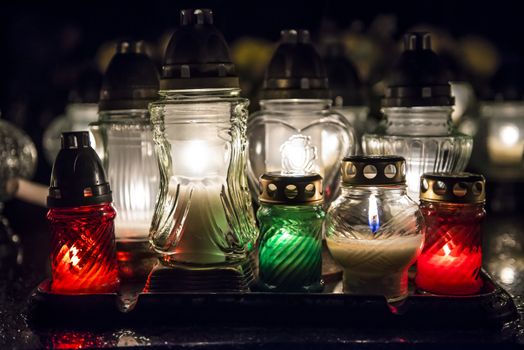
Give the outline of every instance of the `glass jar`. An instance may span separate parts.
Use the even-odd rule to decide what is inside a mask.
[[[148,104],[157,98],[159,86],[158,72],[154,64],[145,53],[143,42],[122,41],[117,44],[116,54],[112,59],[103,78],[99,108],[99,120],[91,125],[91,131],[98,141],[104,166],[113,190],[114,205],[118,213],[115,223],[116,237],[119,246],[144,244],[148,242],[149,230],[152,218],[160,181],[158,165],[154,151],[153,135],[149,117]]]
[[[167,49],[161,82],[160,99],[150,105],[151,119],[154,135],[155,148],[160,168],[160,190],[150,231],[150,242],[155,250],[161,254],[161,263],[173,273],[177,270],[183,271],[186,280],[189,272],[193,276],[184,289],[201,288],[195,281],[210,285],[208,290],[218,291],[228,283],[222,282],[218,285],[211,285],[213,281],[210,274],[221,269],[235,269],[248,280],[254,277],[242,267],[247,260],[258,235],[247,185],[246,168],[246,140],[247,100],[239,97],[238,78],[234,73],[234,66],[230,63],[229,52],[221,33],[212,24],[212,14],[210,10],[182,10],[182,25],[175,33]],[[227,287],[244,291],[246,284],[236,284],[243,277],[239,277]],[[204,54],[200,59],[194,57]]]
[[[261,184],[260,207],[257,214],[260,226],[259,261],[259,285],[262,290],[280,292],[321,292],[323,285],[321,280],[322,264],[322,229],[324,214],[322,207],[322,180],[319,174],[301,175],[284,175],[280,173],[268,173],[261,177]]]
[[[342,163],[342,193],[331,205],[326,216],[326,239],[329,250],[334,259],[343,269],[343,289],[345,293],[369,295],[384,295],[389,302],[395,302],[405,299],[408,294],[408,269],[420,253],[424,239],[423,234],[423,218],[416,203],[407,196],[405,181],[405,159],[397,156],[354,156],[345,158]]]
[[[49,190],[48,203],[49,210],[47,216],[51,231],[51,256],[52,278],[50,287],[52,292],[63,294],[92,293],[109,293],[118,291],[119,283],[114,232],[114,220],[116,212],[112,206],[111,190],[99,158],[91,147],[88,132],[69,132],[62,134],[62,147],[53,166]]]
[[[400,155],[406,159],[406,167],[408,194],[414,199],[418,201],[420,176],[426,172],[459,172],[464,170],[470,158],[473,142],[471,137],[459,133],[453,128],[451,119],[453,100],[446,72],[437,55],[432,51],[429,33],[410,33],[405,36],[405,48],[390,78],[383,103],[385,120],[373,134],[364,134],[362,143],[364,153],[370,155]]]
[[[307,31],[288,30],[282,32],[282,40],[273,57],[267,70],[260,102],[262,109],[250,117],[247,129],[249,144],[249,178],[253,197],[258,200],[259,188],[258,178],[263,174],[269,172],[279,172],[298,175],[312,173],[319,173],[324,178],[324,198],[326,203],[330,202],[338,191],[339,183],[338,165],[341,158],[356,153],[356,141],[354,132],[343,116],[331,110],[331,103],[325,70],[321,59],[311,43]]]
[[[418,259],[416,282],[418,288],[433,293],[453,295],[464,295],[478,293],[483,285],[480,275],[482,264],[482,254],[480,226],[485,216],[484,204],[485,200],[485,181],[483,176],[468,173],[452,174],[427,173],[422,176],[421,187],[421,202],[420,207],[426,223],[426,239],[423,251]]]

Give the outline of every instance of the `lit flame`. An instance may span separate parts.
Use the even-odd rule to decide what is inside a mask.
[[[78,250],[76,247],[72,246],[69,251],[70,259],[70,260],[72,267],[76,267],[80,261],[80,259],[78,256]]]
[[[507,124],[503,126],[502,126],[499,131],[499,136],[502,142],[505,146],[512,146],[516,145],[519,140],[520,136],[519,128],[515,125],[511,124]]]
[[[377,202],[376,198],[374,194],[371,194],[371,195],[369,199],[368,220],[368,224],[373,234],[374,233],[379,229],[380,225],[380,219],[379,221]]]
[[[451,252],[451,250],[449,246],[448,247],[448,243],[446,243],[443,247],[443,249],[445,256],[449,256]]]

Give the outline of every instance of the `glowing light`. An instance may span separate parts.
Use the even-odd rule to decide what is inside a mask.
[[[515,271],[513,267],[509,266],[508,266],[501,269],[500,274],[500,279],[502,283],[507,284],[513,284],[515,280]]]
[[[70,258],[71,264],[74,267],[76,267],[80,261],[80,259],[78,256],[78,250],[76,247],[72,246],[69,251]]]
[[[445,256],[449,256],[451,252],[451,250],[448,245],[447,242],[443,247],[443,249]]]
[[[284,173],[293,174],[305,174],[311,172],[313,168],[315,159],[317,158],[317,152],[315,147],[311,143],[310,137],[303,135],[292,135],[280,148],[282,163],[282,169]]]
[[[181,159],[185,168],[190,169],[193,175],[203,175],[207,166],[210,157],[212,156],[209,151],[209,147],[207,145],[205,141],[194,140],[196,141],[190,141],[187,146],[183,151]]]
[[[380,222],[378,214],[378,209],[376,197],[372,193],[369,199],[368,218],[368,223],[372,233],[374,233],[378,230],[380,226]]]
[[[520,135],[518,127],[512,124],[507,124],[503,126],[502,126],[499,131],[499,137],[504,145],[507,146],[513,146],[518,142]]]

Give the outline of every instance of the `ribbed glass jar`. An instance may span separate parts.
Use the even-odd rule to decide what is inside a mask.
[[[397,107],[383,108],[386,120],[373,134],[365,134],[362,141],[363,151],[365,155],[398,155],[406,158],[406,175],[408,195],[415,200],[419,200],[420,182],[420,176],[426,172],[459,172],[464,170],[471,156],[473,141],[471,137],[458,132],[452,127],[451,118],[452,108],[447,106],[432,106],[428,107]]]
[[[331,205],[326,216],[326,239],[328,247],[334,259],[344,270],[343,287],[344,293],[368,295],[384,295],[389,302],[395,302],[405,299],[408,293],[408,268],[416,259],[420,253],[423,243],[423,218],[417,204],[407,196],[403,173],[404,160],[399,157],[364,157],[345,158],[342,165],[343,181],[340,195]],[[378,180],[380,177],[387,182]],[[363,181],[359,182],[360,177]]]
[[[247,158],[246,138],[247,100],[239,97],[239,89],[218,89],[178,90],[160,91],[160,99],[150,105],[151,119],[153,125],[155,146],[160,168],[160,190],[150,232],[150,241],[156,251],[160,253],[165,264],[178,263],[193,266],[219,266],[243,261],[254,244],[258,234],[252,210],[245,171]]]
[[[109,111],[101,112],[99,121],[90,125],[92,133],[97,139],[102,152],[101,156],[113,193],[113,203],[118,213],[115,222],[115,234],[118,242],[147,242],[160,182],[160,176],[154,148],[153,135],[147,110],[125,110],[121,111]]]
[[[339,187],[339,162],[343,157],[356,153],[356,140],[354,130],[343,116],[331,110],[331,100],[315,99],[276,99],[261,101],[262,110],[250,116],[247,130],[249,145],[249,173],[250,185],[254,198],[258,198],[258,179],[263,173],[279,171],[289,174],[297,174],[318,173],[324,178],[324,199],[327,204],[335,197]]]

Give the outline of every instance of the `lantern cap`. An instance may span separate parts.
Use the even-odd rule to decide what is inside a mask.
[[[175,31],[169,42],[165,54],[160,85],[160,90],[200,89],[217,88],[239,88],[239,81],[230,55],[229,48],[221,32],[214,26],[212,9],[183,9],[180,14],[180,25]]]
[[[442,61],[431,48],[431,38],[429,33],[421,32],[409,32],[404,37],[404,49],[398,61],[397,61],[387,82],[386,95],[382,102],[382,107],[404,107],[427,106],[452,106],[454,103],[454,99],[451,94],[451,87],[449,83],[449,76]]]
[[[264,173],[260,178],[260,194],[259,199],[261,203],[292,205],[311,205],[323,203],[323,196],[322,177],[318,174],[309,174],[303,175],[287,174],[279,172]]]
[[[143,41],[133,41],[126,40],[118,42],[116,52],[111,61],[103,78],[102,87],[100,93],[99,111],[118,110],[141,109],[147,109],[149,103],[155,100],[158,94],[159,86],[159,75],[157,69],[152,61],[145,53]]]
[[[63,132],[61,138],[61,149],[58,154],[54,163],[51,178],[49,192],[47,199],[48,208],[71,207],[75,207],[107,203],[112,201],[111,191],[100,159],[94,150],[90,145],[89,132]]]
[[[391,155],[382,155],[380,156],[355,156],[345,157],[342,161],[341,169],[342,181],[343,185],[356,186],[370,186],[405,185],[405,160],[403,157]]]
[[[334,106],[359,106],[364,104],[364,100],[362,94],[362,84],[357,71],[353,64],[346,55],[343,43],[336,41],[327,44],[324,57],[324,61],[330,88],[331,96],[334,100]]]
[[[420,200],[430,202],[443,202],[463,204],[480,204],[485,202],[485,179],[482,175],[463,172],[461,173],[426,173],[421,176],[420,193]]]
[[[303,30],[290,29],[281,31],[281,40],[266,70],[263,88],[261,95],[261,100],[274,99],[330,99],[330,94],[328,87],[328,81],[324,63],[311,42],[309,31]]]

